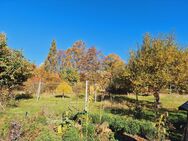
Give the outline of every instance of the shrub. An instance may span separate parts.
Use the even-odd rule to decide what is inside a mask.
[[[137,120],[129,119],[125,122],[127,123],[124,125],[124,131],[128,133],[133,135],[141,133],[140,132],[140,128],[139,121]]]
[[[121,118],[116,118],[111,122],[109,124],[110,126],[113,131],[117,132],[121,131],[124,132],[125,128],[126,123],[127,125],[126,120],[122,120]]]
[[[83,131],[84,140],[89,141],[97,141],[97,137],[95,135],[95,126],[91,123],[87,123],[89,124],[84,123],[83,126],[82,133]],[[87,133],[87,137],[86,135]]]
[[[107,121],[109,124],[111,129],[115,132],[125,132],[129,134],[135,135],[136,134],[141,136],[144,137],[151,139],[155,139],[156,133],[156,128],[153,123],[148,121],[142,120],[141,121],[130,118],[126,118],[117,116],[113,116],[106,114],[105,113],[102,117],[101,122]],[[99,116],[98,114],[91,114],[92,120],[95,123],[100,123]]]
[[[6,105],[7,106],[12,107],[16,107],[17,105],[13,97],[11,96],[13,95],[10,95],[8,90],[6,89],[1,89],[0,92],[0,110],[5,110]]]
[[[61,137],[56,135],[55,133],[47,129],[43,128],[44,129],[40,132],[39,136],[34,140],[39,141],[58,141],[59,140],[60,141],[61,139]]]
[[[63,136],[63,141],[81,141],[79,134],[79,131],[74,127],[70,127],[69,130],[67,130]]]
[[[153,123],[152,122],[140,121],[139,125],[140,123],[140,133],[139,134],[144,137],[151,139],[154,139],[155,137],[156,132],[156,128],[155,128]]]
[[[100,123],[100,116],[96,114],[90,114],[88,115],[92,118],[92,122],[96,124],[99,123]]]

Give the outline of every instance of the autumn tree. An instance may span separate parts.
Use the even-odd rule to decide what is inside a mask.
[[[41,92],[50,92],[54,93],[53,92],[59,84],[61,81],[61,79],[58,73],[52,72],[47,72],[44,67],[44,65],[42,65],[34,69],[34,75],[29,79],[28,80],[25,84],[27,86],[25,87],[28,91],[29,89],[31,93],[36,93],[37,90],[39,86],[39,83],[42,83],[41,90]]]
[[[59,71],[58,71],[62,79],[67,82],[71,84],[72,85],[74,85],[79,82],[80,78],[80,73],[81,61],[85,55],[85,43],[82,41],[76,41],[71,47],[64,51],[58,51],[58,65]]]
[[[24,82],[30,77],[31,77],[33,68],[34,68],[34,65],[24,58],[21,51],[10,49],[7,45],[6,37],[4,34],[0,34],[0,91],[7,89],[9,91],[8,96],[11,97],[13,96],[11,91],[23,85]],[[0,93],[0,97],[1,95],[3,93]]]
[[[138,99],[138,93],[148,93],[148,85],[146,85],[146,81],[150,81],[148,79],[149,77],[145,71],[144,70],[145,64],[143,63],[147,63],[147,60],[149,63],[148,56],[150,55],[151,45],[152,40],[149,34],[148,33],[144,36],[142,48],[135,52],[131,51],[130,53],[130,57],[128,65],[130,75],[132,76],[130,78],[132,89],[136,96],[137,101]]]
[[[152,40],[148,33],[146,34],[143,41],[143,45],[141,47],[135,54],[131,54],[131,58],[129,66],[132,74],[132,83],[134,86],[134,90],[136,93],[141,92],[141,89],[150,87],[154,93],[153,93],[156,99],[156,103],[159,104],[159,91],[164,85],[164,79],[160,79],[162,78],[158,75],[164,70],[159,68],[163,68],[164,63],[163,62],[162,60],[155,61],[155,59],[163,59],[164,56],[163,55],[164,47],[161,40]],[[161,58],[159,58],[159,55],[161,55]],[[158,44],[158,45],[156,44],[157,42]],[[156,55],[158,56],[153,56]]]
[[[130,55],[130,57],[128,65],[129,74],[131,83],[131,87],[133,88],[132,91],[136,96],[136,100],[138,101],[138,93],[140,93],[143,91],[141,90],[145,88],[144,86],[145,82],[143,81],[145,81],[143,77],[144,77],[144,73],[143,75],[140,65],[140,63],[136,58],[136,56],[134,52],[131,52]]]
[[[130,83],[126,68],[127,68],[125,63],[118,55],[114,54],[110,54],[104,58],[103,65],[105,73],[106,72],[108,80],[105,80],[109,83],[107,88],[109,92],[114,93],[126,93],[130,91]]]
[[[170,76],[171,76],[167,84],[167,87],[170,87],[170,90],[173,86],[175,91],[179,93],[187,93],[188,91],[187,82],[188,84],[188,53],[186,49],[179,49],[178,52],[176,47],[172,47],[168,49],[166,56],[166,61],[168,64],[168,71]]]
[[[117,55],[115,54],[109,54],[109,55],[105,57],[103,62],[105,70],[109,72],[110,73],[110,77],[113,78],[114,76],[115,75],[116,75],[121,71],[124,69],[125,65],[124,61]]]
[[[92,82],[92,83],[97,79],[96,76],[97,73],[100,69],[100,52],[97,51],[95,47],[94,47],[87,49],[85,43],[82,41],[77,41],[71,46],[73,47],[69,48],[65,51],[61,51],[58,56],[59,60],[61,59],[62,60],[60,70],[61,76],[63,76],[66,80],[65,76],[70,74],[75,74],[75,76],[74,80],[77,77],[76,74],[79,74],[80,77],[78,78],[82,81],[85,81],[86,79]],[[78,82],[77,79],[76,81]],[[72,79],[71,77],[70,79]]]
[[[45,61],[44,66],[46,71],[51,72],[57,72],[57,62],[58,64],[57,59],[58,61],[57,55],[57,51],[56,42],[54,39],[51,44],[51,47],[48,55]]]
[[[98,50],[94,47],[88,49],[85,55],[81,61],[81,65],[80,72],[83,80],[88,80],[93,83],[95,83],[96,82],[98,77],[97,77],[101,67],[101,53],[97,51]]]
[[[72,47],[67,49],[67,50],[62,52],[61,56],[62,62],[62,69],[72,69],[80,71],[81,61],[82,60],[84,55],[85,55],[85,48],[86,50],[85,43],[82,41],[76,41],[72,46]]]
[[[167,84],[172,83],[174,79],[172,73],[173,72],[177,72],[173,69],[176,67],[176,59],[177,55],[179,52],[179,50],[173,38],[168,37],[164,38],[156,38],[152,39],[149,34],[146,34],[144,38],[143,43],[141,47],[136,53],[132,53],[131,58],[129,62],[129,66],[132,76],[131,80],[135,91],[138,87],[140,92],[143,88],[146,90],[148,90],[153,93],[154,96],[156,101],[156,104],[159,105],[160,99],[159,93],[161,89],[167,86]]]
[[[58,93],[62,94],[63,99],[64,97],[64,95],[67,94],[74,92],[72,91],[72,87],[66,82],[64,81],[62,82],[57,86],[56,91]]]
[[[80,77],[77,70],[72,68],[65,68],[67,69],[62,69],[60,73],[61,79],[62,79],[72,85],[72,86],[79,82]]]
[[[76,95],[78,95],[82,93],[83,95],[85,92],[85,83],[79,82],[77,83],[72,87],[73,91]]]
[[[70,57],[71,67],[76,69],[80,70],[81,62],[82,59],[85,53],[86,47],[84,42],[82,41],[78,41],[74,43],[72,47],[73,48],[68,49],[67,51],[67,55]]]

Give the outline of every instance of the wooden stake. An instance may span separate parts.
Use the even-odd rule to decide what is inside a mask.
[[[84,110],[87,111],[88,101],[88,81],[86,81],[86,85],[85,96],[85,105]]]
[[[36,96],[37,97],[37,101],[38,101],[40,97],[41,85],[42,81],[41,83],[41,78],[39,81],[39,84]]]

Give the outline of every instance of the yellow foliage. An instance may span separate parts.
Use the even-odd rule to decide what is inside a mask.
[[[88,102],[89,100],[89,103],[94,101],[94,99],[93,95],[89,95]]]
[[[72,88],[68,83],[63,81],[63,82],[60,83],[56,89],[56,92],[59,93],[73,93]]]
[[[92,85],[88,88],[90,88],[90,94],[94,94],[95,89],[93,85]]]
[[[62,130],[62,125],[59,125],[58,128],[58,134],[62,134],[63,133]]]

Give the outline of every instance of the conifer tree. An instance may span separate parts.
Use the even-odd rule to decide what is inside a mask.
[[[45,65],[45,70],[48,72],[57,72],[57,53],[56,42],[54,39],[51,44],[51,47],[48,55],[46,61],[45,59],[44,67]]]

